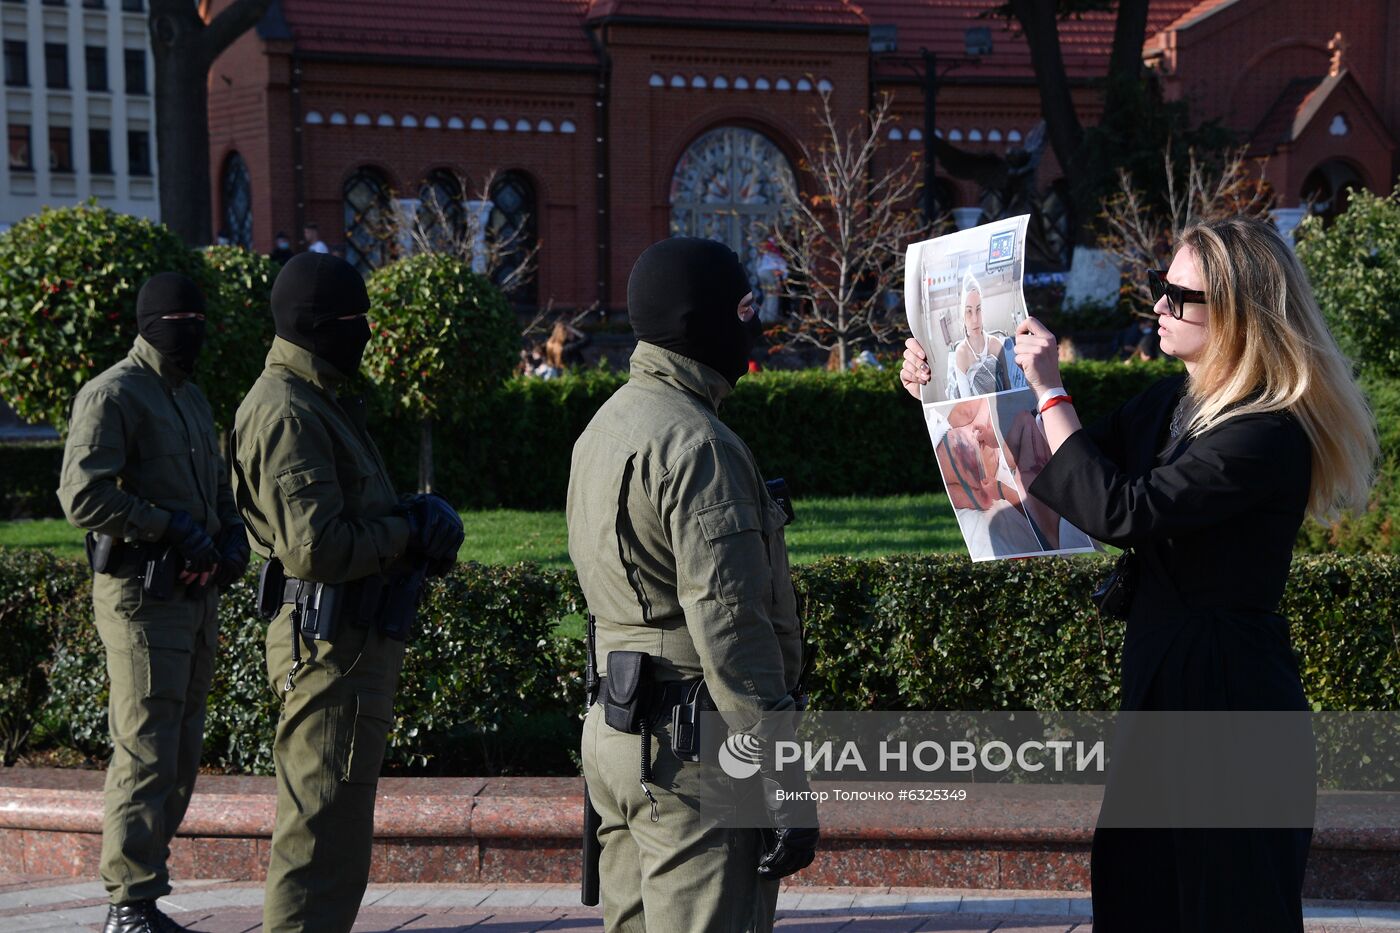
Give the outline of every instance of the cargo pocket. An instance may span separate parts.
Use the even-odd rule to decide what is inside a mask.
[[[770,499],[766,504],[764,533],[771,572],[773,603],[780,615],[796,617],[796,595],[792,580],[785,538],[785,527],[787,523],[787,516],[781,505]]]
[[[730,605],[765,595],[769,565],[759,512],[753,500],[729,500],[701,510],[696,514],[713,559],[718,589],[722,601]]]
[[[145,650],[138,652],[138,657],[147,661],[142,682],[142,694],[145,698],[183,701],[187,695],[191,673],[192,651],[191,639],[187,634],[159,629],[146,629],[143,634]]]
[[[388,734],[392,725],[392,697],[383,694],[359,693],[356,697],[357,704],[352,737],[344,771],[343,782],[355,784],[374,784],[378,779],[382,766]]]

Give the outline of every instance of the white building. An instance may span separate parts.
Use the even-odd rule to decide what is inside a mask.
[[[0,230],[45,206],[59,207],[96,197],[102,205],[117,211],[157,219],[159,214],[155,150],[154,75],[147,28],[146,0],[0,0],[0,24],[2,28],[8,158],[0,161]]]

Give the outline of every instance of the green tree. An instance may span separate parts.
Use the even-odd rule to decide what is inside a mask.
[[[419,490],[431,491],[434,483],[432,433],[434,420],[458,422],[470,416],[486,393],[501,383],[512,372],[519,353],[519,325],[502,292],[460,258],[441,253],[423,253],[400,260],[377,271],[368,282],[373,336],[367,352],[365,370],[370,380],[391,400],[394,411],[411,417],[420,424]]]
[[[203,285],[208,307],[207,339],[200,358],[197,380],[210,402],[216,424],[225,429],[230,428],[238,405],[263,368],[265,357],[275,334],[270,308],[270,291],[279,268],[270,258],[244,248],[235,246],[212,246],[202,251],[205,269]]]
[[[166,226],[108,210],[91,203],[60,209],[47,209],[24,219],[0,237],[0,395],[23,419],[50,423],[61,431],[66,427],[71,400],[82,384],[126,355],[136,334],[136,300],[141,284],[153,274],[172,270],[200,278],[201,261]]]
[[[1387,197],[1364,190],[1352,190],[1348,209],[1326,227],[1318,216],[1307,217],[1297,230],[1298,256],[1308,273],[1316,297],[1339,343],[1369,376],[1400,378],[1400,296],[1400,187]]]

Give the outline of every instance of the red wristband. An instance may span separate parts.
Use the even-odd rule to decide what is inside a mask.
[[[1072,404],[1073,400],[1071,395],[1066,394],[1052,397],[1040,408],[1040,413],[1043,414],[1050,409],[1059,404],[1064,403],[1068,403]]]

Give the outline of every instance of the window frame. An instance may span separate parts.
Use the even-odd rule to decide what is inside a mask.
[[[88,134],[89,173],[96,176],[109,176],[114,175],[110,127],[89,127]],[[105,138],[105,145],[100,148],[97,144],[96,134],[103,134]],[[105,150],[105,167],[99,164],[97,153]]]
[[[10,172],[34,173],[33,129],[32,124],[16,123],[7,123],[7,156]],[[24,144],[27,161],[17,164],[13,161],[16,130],[24,130]]]
[[[16,39],[6,39],[3,43],[5,75],[5,87],[26,88],[30,87],[30,72],[29,67],[28,44],[26,40]],[[11,74],[12,62],[17,62],[19,74],[19,80],[11,81]],[[17,57],[12,57],[10,52],[17,49],[20,53]]]
[[[149,129],[127,129],[127,163],[129,176],[139,178],[148,178],[153,177],[152,155]],[[138,150],[131,143],[138,138],[142,141],[140,149],[144,157],[144,164],[138,167],[135,154]]]
[[[84,54],[85,86],[88,92],[110,92],[110,83],[108,69],[107,47],[99,45],[84,45]],[[93,57],[100,54],[101,64],[100,69],[93,69]],[[93,80],[95,76],[100,77],[100,86],[94,86]]]
[[[45,88],[55,90],[71,90],[71,82],[70,67],[67,43],[52,43],[44,42],[44,51]],[[62,83],[55,83],[55,78],[53,66],[56,60],[55,55],[58,51],[62,53],[62,68],[59,77]]]
[[[123,66],[124,92],[128,95],[149,96],[147,57],[144,49],[123,48]],[[139,68],[136,73],[140,79],[136,82],[132,82],[133,70],[133,64],[139,62]]]

